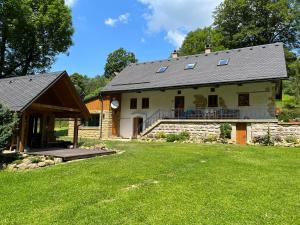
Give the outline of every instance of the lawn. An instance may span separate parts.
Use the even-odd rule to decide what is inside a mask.
[[[108,142],[107,145],[125,151],[123,154],[74,162],[32,171],[13,173],[4,171],[0,172],[0,224],[18,224],[22,225],[45,224],[173,224],[277,224],[300,224],[300,148],[284,148],[249,146],[183,144],[123,142]]]

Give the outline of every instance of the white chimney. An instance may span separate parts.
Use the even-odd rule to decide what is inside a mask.
[[[174,59],[178,58],[178,54],[177,50],[174,50],[172,53],[172,58]]]
[[[211,49],[212,50],[210,46],[211,45],[206,45],[205,48],[205,54],[207,54],[211,53]]]

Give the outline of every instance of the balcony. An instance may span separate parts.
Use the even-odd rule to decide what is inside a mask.
[[[197,119],[201,120],[236,119],[275,119],[275,108],[274,111],[274,116],[271,116],[269,112],[267,107],[259,107],[239,108],[233,109],[235,108],[225,108],[215,107],[213,108],[201,108],[182,110],[184,109],[176,109],[164,110],[160,109],[156,111],[153,115],[147,118],[144,123],[144,129],[146,129],[159,120],[177,120],[175,119],[181,120],[188,119],[193,120],[197,120]]]

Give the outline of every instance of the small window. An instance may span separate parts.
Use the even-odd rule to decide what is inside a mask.
[[[229,59],[221,59],[220,61],[219,59],[218,66],[223,66],[228,65],[229,61]]]
[[[194,69],[196,65],[196,63],[189,63],[191,64],[187,64],[185,67],[185,71],[186,70]]]
[[[238,105],[241,106],[249,106],[250,104],[249,98],[249,94],[247,93],[243,94],[239,94],[238,99]]]
[[[208,107],[218,107],[218,95],[209,95],[208,98]]]
[[[167,69],[169,67],[165,66],[161,66],[157,72],[158,73],[164,73]]]
[[[142,109],[149,109],[149,98],[142,98]]]
[[[211,92],[215,92],[215,88],[211,88],[210,90]]]
[[[82,120],[82,124],[87,127],[99,127],[100,123],[100,114],[92,114],[89,119],[84,119]]]
[[[130,98],[130,109],[137,109],[137,99],[136,98],[132,98],[131,100]]]

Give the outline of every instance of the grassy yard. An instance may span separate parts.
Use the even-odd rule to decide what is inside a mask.
[[[258,147],[222,145],[211,145],[142,143],[134,142],[127,143],[115,142],[107,142],[109,146],[125,151],[123,154],[74,162],[52,167],[26,172],[12,173],[4,171],[0,172],[0,224],[18,224],[22,225],[43,224],[171,224],[270,224],[284,224],[289,225],[300,224],[300,149],[292,148]]]

